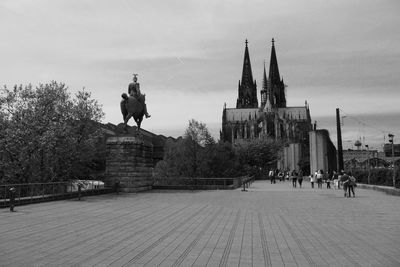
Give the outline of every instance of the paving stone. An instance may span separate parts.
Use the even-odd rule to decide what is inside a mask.
[[[199,191],[151,191],[141,193],[85,197],[83,201],[67,200],[16,207],[17,212],[11,213],[5,209],[0,209],[0,266],[182,266],[379,266],[400,266],[400,198],[376,191],[357,188],[356,198],[344,198],[342,190],[311,189],[307,181],[302,189],[293,189],[290,183],[271,184],[266,181],[256,181],[245,193],[239,190]]]

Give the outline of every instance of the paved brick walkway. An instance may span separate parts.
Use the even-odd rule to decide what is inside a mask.
[[[303,189],[293,189],[290,183],[274,184],[259,181],[253,184],[248,192],[234,191],[152,191],[138,194],[106,195],[86,198],[82,201],[69,200],[16,207],[17,212],[11,213],[5,209],[0,209],[0,266],[198,266],[400,266],[400,198],[371,190],[360,189],[356,191],[357,198],[343,198],[342,190],[312,189],[306,182]]]

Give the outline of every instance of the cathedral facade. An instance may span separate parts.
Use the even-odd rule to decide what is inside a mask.
[[[247,40],[246,39],[242,73],[242,77],[238,85],[238,95],[236,108],[228,108],[224,105],[222,116],[222,129],[220,133],[220,139],[231,143],[232,145],[254,139],[261,138],[265,138],[281,142],[288,147],[293,146],[293,144],[308,145],[309,137],[308,133],[312,128],[309,106],[306,101],[304,106],[287,107],[286,102],[286,86],[279,72],[278,63],[275,48],[274,39],[272,39],[272,44],[268,76],[264,65],[262,88],[260,91],[260,106],[257,97],[257,85],[253,77]],[[288,165],[282,163],[280,167],[289,167],[284,165]],[[282,152],[286,154],[284,147]]]

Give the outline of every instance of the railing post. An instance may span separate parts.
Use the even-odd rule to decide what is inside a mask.
[[[115,183],[115,191],[118,195],[119,193],[119,191],[120,183],[121,182],[117,181]]]
[[[243,187],[242,191],[247,191],[245,185],[245,181],[242,181]]]
[[[9,190],[10,195],[9,202],[10,208],[10,212],[14,212],[15,199],[15,195],[16,189],[13,187],[12,186]]]
[[[81,187],[82,187],[81,183],[78,183],[78,200],[81,200]]]
[[[19,192],[18,197],[18,203],[22,202],[21,201],[21,189],[22,185],[19,185],[18,188],[18,194]]]

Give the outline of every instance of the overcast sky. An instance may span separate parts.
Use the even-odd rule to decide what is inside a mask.
[[[214,136],[218,138],[224,102],[229,107],[235,107],[238,81],[241,77],[245,42],[247,37],[254,78],[258,84],[258,99],[262,83],[263,61],[269,63],[271,39],[275,38],[279,68],[286,84],[288,106],[304,105],[305,100],[309,101],[312,119],[321,127],[329,129],[335,140],[335,110],[338,106],[349,116],[344,119],[343,132],[349,146],[359,137],[378,148],[384,141],[384,136],[391,131],[400,141],[400,72],[400,1],[396,0],[337,0],[333,1],[299,0],[286,1],[216,0],[150,0],[140,1],[120,0],[106,1],[92,0],[38,0],[34,1],[0,0],[0,82],[5,85],[46,83],[52,80],[66,83],[73,92],[85,87],[102,105],[106,115],[104,121],[119,124],[122,120],[119,108],[120,95],[132,80],[132,73],[138,73],[142,91],[146,96],[151,118],[143,121],[143,127],[156,133],[175,136],[182,135],[190,119],[194,118],[207,124]]]

